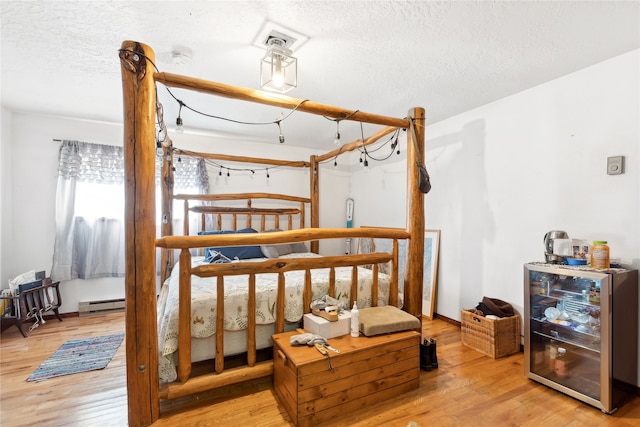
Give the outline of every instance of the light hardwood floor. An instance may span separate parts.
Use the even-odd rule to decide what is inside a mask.
[[[462,345],[459,328],[442,320],[424,321],[424,336],[436,338],[439,368],[430,372],[422,372],[420,388],[378,405],[344,415],[325,426],[491,426],[563,426],[640,426],[640,397],[635,397],[612,415],[605,415],[596,409],[529,380],[524,376],[523,353],[494,360]],[[25,340],[14,326],[2,333],[0,347],[0,425],[4,427],[29,426],[127,426],[125,362],[125,346],[123,342],[107,369],[55,378],[38,383],[26,382],[26,378],[67,339],[110,334],[124,330],[124,312],[81,318],[65,318],[63,322],[52,320],[36,330]],[[223,391],[206,393],[197,397],[162,403],[163,417],[153,426],[291,426],[290,418],[275,398],[270,380],[262,380]]]

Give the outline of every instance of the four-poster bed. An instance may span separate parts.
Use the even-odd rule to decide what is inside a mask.
[[[416,158],[421,158],[424,144],[423,126],[414,126],[414,120],[424,120],[424,109],[410,109],[408,118],[393,118],[352,111],[308,101],[181,76],[158,72],[153,68],[154,53],[147,45],[125,40],[120,51],[124,100],[124,131],[126,194],[126,325],[129,425],[149,425],[159,417],[160,399],[170,399],[273,374],[273,362],[256,362],[256,310],[261,290],[259,275],[268,274],[277,276],[271,302],[274,332],[284,332],[286,323],[285,308],[289,303],[295,304],[301,312],[309,312],[318,277],[312,273],[323,268],[327,273],[326,290],[335,297],[342,269],[348,269],[350,281],[342,293],[350,303],[366,294],[371,305],[377,305],[382,293],[382,303],[398,306],[398,240],[409,239],[402,300],[402,309],[420,319],[424,222],[423,194],[419,191]],[[156,83],[215,95],[301,111],[338,119],[364,122],[386,126],[369,138],[353,142],[323,156],[311,156],[309,162],[299,162],[310,169],[309,199],[277,195],[281,201],[301,204],[299,208],[259,208],[251,201],[272,196],[267,194],[205,195],[195,198],[209,203],[191,207],[188,202],[194,196],[176,196],[172,194],[170,161],[165,161],[163,167],[163,217],[171,214],[173,199],[185,200],[185,213],[194,212],[200,214],[204,225],[206,214],[215,217],[216,230],[223,230],[223,215],[232,215],[231,231],[237,230],[237,217],[247,218],[247,228],[253,228],[252,218],[258,217],[257,232],[192,235],[187,227],[181,236],[172,235],[171,220],[163,221],[161,238],[156,238],[154,163],[156,144]],[[319,227],[319,165],[322,161],[372,143],[399,128],[409,129],[407,149],[407,230],[384,228],[328,229]],[[215,372],[191,378],[192,324],[192,280],[214,278],[215,295],[227,293],[226,280],[232,276],[246,277],[246,336],[247,366],[224,370],[225,340],[225,298],[217,298],[211,321],[215,329]],[[334,256],[301,256],[297,253],[277,258],[252,259],[229,263],[211,264],[194,261],[191,249],[260,246],[307,244],[310,253],[317,255],[321,239],[387,238],[393,241],[391,254],[381,253]],[[173,260],[172,251],[179,251],[179,260],[172,273],[173,292],[177,298],[177,382],[160,384],[158,364],[158,322],[156,306],[156,248],[161,248],[161,279],[169,278]],[[248,200],[247,206],[230,208],[215,204],[216,199]],[[228,160],[277,165],[278,160],[223,156]],[[391,274],[381,286],[377,264],[391,262]],[[288,230],[267,232],[268,217],[280,228],[279,218],[285,215]],[[362,265],[374,265],[368,280],[361,279]],[[289,276],[293,271],[300,276],[299,284],[291,285]],[[172,148],[168,146],[163,148],[165,157],[171,160]],[[293,217],[297,215],[300,227],[293,229]],[[309,208],[308,228],[306,224],[306,204]],[[363,282],[369,283],[365,290]]]

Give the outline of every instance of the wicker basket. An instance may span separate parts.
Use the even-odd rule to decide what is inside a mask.
[[[468,310],[463,310],[461,316],[461,336],[463,344],[495,359],[513,354],[520,351],[520,316],[516,315],[495,320],[477,315]]]

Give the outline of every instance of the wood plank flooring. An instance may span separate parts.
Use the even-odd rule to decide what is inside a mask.
[[[612,415],[606,415],[594,408],[527,379],[524,375],[523,353],[495,360],[461,345],[459,328],[442,320],[424,321],[424,336],[436,338],[439,368],[430,372],[422,372],[419,389],[396,397],[382,404],[343,415],[323,426],[392,426],[396,427],[457,426],[542,426],[546,427],[601,426],[640,426],[640,397],[635,397]],[[38,383],[26,382],[26,378],[67,339],[104,335],[124,331],[124,312],[87,317],[65,318],[63,322],[51,320],[36,330],[25,340],[14,326],[2,333],[0,344],[0,426],[127,426],[125,347],[123,342],[107,369],[55,378]],[[162,403],[162,418],[153,426],[292,426],[290,419],[275,397],[270,378],[237,386],[229,390],[204,393],[195,398],[186,398]]]

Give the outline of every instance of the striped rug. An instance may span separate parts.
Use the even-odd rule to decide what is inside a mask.
[[[118,349],[124,338],[124,333],[112,335],[70,340],[66,342],[51,356],[34,371],[27,379],[27,381],[41,381],[55,377],[105,368],[113,357]]]

